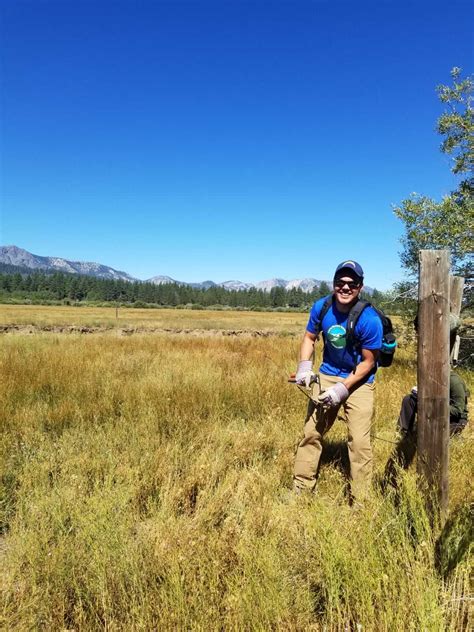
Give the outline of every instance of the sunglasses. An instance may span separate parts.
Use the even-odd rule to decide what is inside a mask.
[[[334,283],[335,287],[336,287],[340,289],[347,285],[351,290],[357,289],[361,287],[361,283],[352,281],[349,282],[341,280],[336,280]]]

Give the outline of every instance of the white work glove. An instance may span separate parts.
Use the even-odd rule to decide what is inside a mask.
[[[315,375],[312,369],[312,363],[309,359],[308,361],[300,361],[298,364],[297,370],[295,378],[296,383],[300,385],[304,385],[309,388],[312,377]]]
[[[349,395],[349,392],[345,385],[341,382],[337,382],[336,384],[327,390],[320,394],[317,398],[317,402],[322,404],[328,407],[334,407],[339,405],[347,399]]]

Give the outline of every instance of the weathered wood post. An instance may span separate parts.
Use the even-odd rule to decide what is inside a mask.
[[[465,278],[457,276],[450,276],[450,311],[457,317],[459,317],[462,305],[462,300]],[[450,344],[451,352],[450,357],[451,363],[456,364],[458,360],[460,343],[460,336],[455,333],[453,334],[450,333]]]
[[[418,428],[417,449],[418,453],[417,470],[427,484],[429,494],[433,494],[439,506],[442,522],[445,518],[448,502],[448,453],[449,431],[449,316],[450,305],[449,250],[421,250],[420,256],[419,306],[418,317],[419,326],[418,337]]]

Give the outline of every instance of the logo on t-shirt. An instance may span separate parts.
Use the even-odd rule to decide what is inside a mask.
[[[326,335],[327,339],[333,347],[337,349],[341,349],[345,348],[346,344],[346,329],[340,325],[336,324],[331,326],[328,330]]]

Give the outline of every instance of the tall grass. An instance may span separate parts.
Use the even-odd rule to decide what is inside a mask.
[[[399,490],[377,488],[363,512],[350,509],[345,494],[345,427],[339,421],[329,435],[316,498],[295,497],[290,491],[293,454],[302,429],[306,400],[284,377],[295,365],[298,342],[292,337],[250,338],[135,335],[131,337],[38,335],[2,338],[0,398],[3,536],[0,557],[3,568],[3,629],[86,630],[280,629],[285,630],[467,630],[472,537],[469,533],[472,471],[472,431],[452,442],[450,520],[444,530],[432,528],[419,495],[413,470],[399,473]],[[381,478],[395,439],[395,423],[401,396],[415,380],[413,349],[399,351],[395,366],[379,375],[374,432],[376,475]]]

